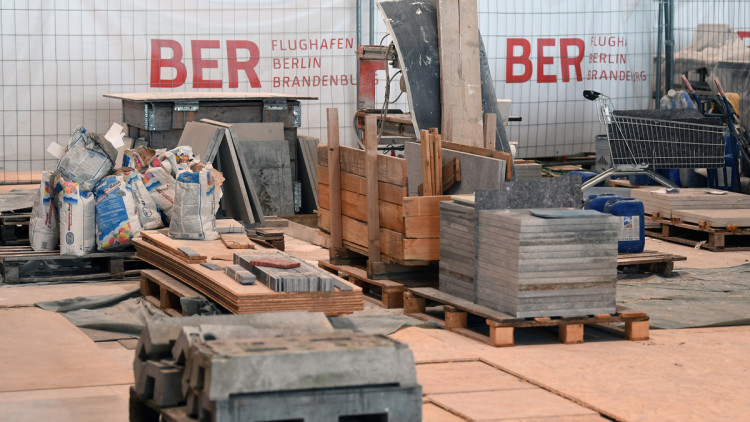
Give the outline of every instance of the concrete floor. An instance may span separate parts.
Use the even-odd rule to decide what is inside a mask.
[[[408,344],[415,354],[418,377],[424,391],[424,421],[499,420],[549,421],[640,420],[745,420],[750,412],[750,326],[673,330],[652,330],[650,341],[630,342],[598,331],[586,332],[585,344],[563,345],[556,342],[554,336],[517,330],[517,346],[510,348],[494,348],[446,331],[413,327],[396,332],[392,337]],[[137,287],[135,282],[107,282],[83,285],[7,286],[0,288],[0,392],[0,420],[123,421],[128,419],[128,390],[132,380],[132,352],[116,341],[94,342],[60,315],[33,307],[37,301],[119,293]],[[704,268],[734,266],[748,262],[750,253],[715,253],[648,239],[646,248],[688,256],[687,261],[677,263],[676,268]],[[311,261],[327,257],[326,250],[287,237],[288,249]],[[400,312],[395,310],[383,310],[369,305],[364,313],[371,314]]]

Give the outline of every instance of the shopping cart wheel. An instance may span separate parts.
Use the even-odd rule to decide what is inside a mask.
[[[583,93],[584,98],[588,100],[593,101],[597,99],[602,94],[600,93],[595,91],[589,90],[584,90]]]

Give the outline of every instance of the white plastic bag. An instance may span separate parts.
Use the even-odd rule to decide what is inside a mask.
[[[59,243],[59,232],[57,209],[55,199],[55,195],[51,178],[51,173],[47,172],[42,172],[39,192],[35,200],[29,224],[30,244],[33,250],[38,251],[46,251],[57,250]]]
[[[171,220],[171,216],[175,198],[176,180],[162,167],[153,167],[142,173],[142,181],[148,192],[155,203],[159,211],[164,217],[167,223]]]
[[[157,229],[163,227],[162,220],[155,203],[142,181],[141,176],[137,171],[123,173],[128,188],[131,192],[134,200],[139,221],[143,229]]]
[[[208,166],[198,171],[183,171],[177,178],[175,201],[170,224],[169,236],[178,239],[207,240],[214,240],[219,238],[215,225],[215,214],[218,210],[219,202],[221,195],[220,185],[223,180],[221,173]]]
[[[81,256],[94,251],[96,247],[95,208],[95,198],[91,192],[81,192],[79,183],[65,181],[60,175],[56,179],[55,186],[58,191],[60,227],[60,255],[68,255]]]
[[[132,193],[127,187],[122,174],[115,174],[106,177],[99,182],[94,191],[96,198],[96,242],[99,250],[106,250],[129,245],[134,237],[142,230],[138,218],[135,204]]]

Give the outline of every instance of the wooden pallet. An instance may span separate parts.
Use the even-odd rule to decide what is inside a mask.
[[[642,271],[666,274],[670,274],[674,269],[674,262],[679,261],[683,261],[687,259],[685,256],[656,252],[658,251],[643,251],[639,253],[628,253],[618,254],[617,263],[618,268],[628,266],[635,267]]]
[[[625,323],[624,337],[630,340],[649,340],[649,316],[643,313],[618,307],[616,314],[589,315],[576,317],[536,318],[519,318],[443,293],[431,288],[414,288],[404,293],[404,314],[425,321],[433,321],[444,327],[445,329],[475,340],[480,341],[495,347],[514,346],[514,328],[543,327],[558,327],[560,341],[565,344],[583,343],[583,325],[614,323]],[[489,335],[473,330],[467,326],[468,315],[484,318],[489,329]],[[444,319],[426,313],[427,301],[443,305]]]
[[[8,213],[0,215],[0,245],[12,246],[29,245],[29,227],[30,213]]]
[[[725,227],[712,227],[706,223],[699,223],[687,222],[675,217],[668,219],[662,218],[657,214],[645,216],[649,219],[660,224],[660,230],[646,229],[646,235],[659,239],[691,246],[697,246],[714,252],[727,251],[750,251],[750,227],[729,226]]]
[[[0,274],[4,284],[19,284],[24,283],[88,281],[114,279],[122,279],[130,277],[139,276],[141,270],[152,267],[136,257],[134,251],[106,252],[93,252],[81,257],[60,255],[58,251],[34,251],[28,246],[0,246]]]
[[[368,278],[366,269],[361,266],[351,265],[336,265],[327,260],[323,260],[318,262],[318,266],[332,273],[348,279],[348,281],[362,288],[364,299],[370,302],[386,308],[402,308],[404,293],[408,287],[436,287],[436,283],[434,277],[430,280],[420,280],[410,276],[408,280],[374,279]]]
[[[178,280],[159,270],[145,270],[141,272],[140,285],[141,294],[145,299],[171,316],[177,317],[189,315],[181,306],[180,298],[185,297],[201,297],[201,294]]]

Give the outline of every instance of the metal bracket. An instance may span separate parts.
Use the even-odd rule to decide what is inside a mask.
[[[194,112],[199,110],[199,103],[196,99],[191,101],[175,101],[173,108],[174,111],[181,111]]]
[[[144,105],[144,128],[147,130],[155,130],[155,123],[154,108],[149,102]]]

